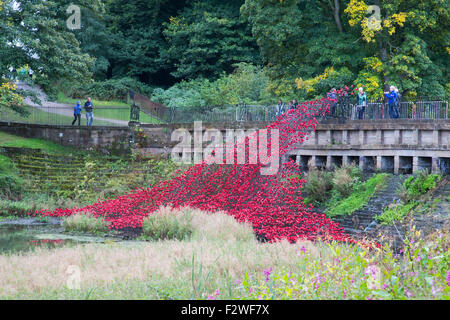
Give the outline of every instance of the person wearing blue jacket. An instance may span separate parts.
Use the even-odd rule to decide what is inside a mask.
[[[384,92],[385,97],[388,99],[388,112],[391,119],[394,119],[399,117],[398,111],[396,107],[397,99],[397,93],[394,86],[390,86],[390,92]]]
[[[74,120],[73,120],[72,124],[73,126],[78,119],[78,126],[80,126],[81,118],[81,110],[82,110],[81,106],[81,102],[79,101],[77,101],[77,103],[74,107]]]

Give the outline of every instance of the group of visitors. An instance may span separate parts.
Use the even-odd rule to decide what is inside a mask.
[[[401,98],[399,91],[395,86],[391,86],[389,92],[384,92],[385,97],[388,99],[388,114],[391,119],[395,119],[400,117],[399,107],[399,103]],[[365,111],[368,104],[368,99],[363,87],[359,87],[356,95],[355,108],[355,118],[359,120],[365,119],[364,118]],[[295,99],[286,106],[280,99],[276,107],[276,115],[277,117],[286,113],[290,110],[297,108],[299,104],[296,99]],[[338,94],[336,88],[332,88],[330,92],[326,95],[331,102],[330,107],[330,116],[335,118],[338,104]]]
[[[282,100],[279,100],[279,101],[276,107],[276,116],[284,115],[286,113],[290,110],[292,110],[298,108],[299,104],[297,101],[297,99],[295,99],[291,101],[286,105],[284,104]]]
[[[31,68],[28,68],[28,72],[25,68],[21,68],[19,71],[19,73],[15,67],[9,67],[10,75],[11,80],[16,81],[20,75],[20,77],[21,80],[25,80],[26,76],[27,73],[28,75],[28,76],[32,81],[34,72]]]
[[[398,89],[394,86],[390,86],[389,92],[384,92],[385,97],[388,99],[388,114],[391,119],[396,119],[400,117],[399,107],[400,97],[401,97]],[[358,90],[356,101],[356,111],[357,119],[362,120],[364,116],[365,109],[367,105],[367,96],[362,87],[361,86]]]
[[[86,125],[88,126],[92,126],[93,120],[93,109],[94,107],[90,97],[89,96],[86,102],[85,101],[84,107],[86,114]],[[78,126],[80,126],[81,122],[81,113],[82,109],[80,100],[79,102],[78,100],[76,104],[74,107],[74,119],[72,123],[73,126],[76,122],[78,119]]]

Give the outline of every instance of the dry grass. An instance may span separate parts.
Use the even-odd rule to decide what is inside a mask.
[[[295,245],[284,242],[269,244],[258,243],[254,238],[249,225],[237,223],[233,218],[223,214],[208,215],[197,210],[191,210],[195,231],[190,241],[169,240],[153,242],[125,243],[91,244],[55,249],[38,249],[32,252],[17,255],[5,256],[0,255],[0,297],[31,297],[52,291],[61,292],[65,290],[68,278],[67,269],[73,265],[81,270],[81,289],[106,286],[113,283],[136,280],[144,281],[151,278],[164,279],[169,282],[191,283],[193,275],[199,277],[198,273],[201,269],[203,274],[212,274],[206,289],[213,289],[226,279],[239,279],[247,272],[259,272],[272,267],[274,271],[295,266],[306,256],[299,253],[304,247],[312,257],[317,257],[320,251],[309,242],[299,242]]]
[[[81,213],[72,215],[64,219],[63,224],[67,232],[68,231],[82,232],[99,233],[105,233],[109,231],[107,222],[101,219],[95,217],[90,213]]]

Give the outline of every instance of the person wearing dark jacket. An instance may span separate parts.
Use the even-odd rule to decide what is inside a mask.
[[[297,109],[299,105],[297,101],[297,99],[294,99],[292,102],[292,104],[290,108],[291,110],[293,109]]]
[[[92,126],[93,118],[93,109],[94,107],[90,97],[88,97],[88,99],[84,105],[84,108],[86,112],[86,116],[87,126]]]
[[[337,97],[336,90],[337,89],[333,88],[328,95],[328,97],[331,101],[331,106],[330,111],[331,117],[335,117],[336,113],[337,103]]]
[[[285,106],[283,102],[281,101],[283,100],[279,100],[279,101],[276,108],[276,115],[277,117],[282,115],[284,114],[286,110],[285,111]]]
[[[78,126],[80,126],[81,118],[81,110],[82,110],[81,106],[81,102],[79,100],[76,105],[74,107],[74,119],[72,123],[73,126],[78,119]]]

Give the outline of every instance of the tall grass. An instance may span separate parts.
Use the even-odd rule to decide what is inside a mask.
[[[105,233],[109,231],[107,222],[101,219],[97,218],[93,216],[89,213],[82,213],[70,216],[64,219],[63,224],[66,231],[73,232],[99,233]]]
[[[227,241],[231,240],[242,241],[249,241],[255,239],[251,225],[246,223],[238,223],[233,217],[228,215],[224,212],[219,212],[211,213],[187,207],[176,209],[169,207],[162,207],[143,220],[143,238],[153,240],[168,240],[172,239],[187,240],[191,238],[195,240],[208,240]]]

